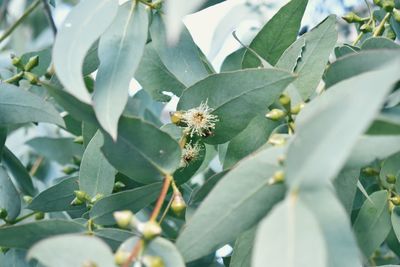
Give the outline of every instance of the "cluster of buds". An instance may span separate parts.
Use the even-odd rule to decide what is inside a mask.
[[[208,106],[207,101],[201,103],[198,107],[190,109],[186,111],[179,111],[171,113],[171,121],[176,125],[184,128],[184,132],[191,137],[197,136],[198,137],[206,137],[211,135],[213,130],[215,129],[215,125],[218,121],[218,117],[212,113],[214,110]]]
[[[21,58],[16,56],[16,55],[11,54],[11,59],[12,65],[16,67],[18,71],[18,73],[4,81],[5,82],[18,85],[19,81],[23,80],[21,79],[25,79],[30,82],[28,83],[34,84],[38,84],[39,80],[37,76],[33,73],[30,71],[34,68],[39,65],[39,59],[38,55],[31,57],[24,65]]]
[[[90,209],[97,201],[98,201],[105,196],[101,194],[97,194],[92,198],[85,192],[80,190],[76,190],[74,191],[75,197],[71,203],[72,206],[77,206],[82,205],[86,203]]]
[[[113,214],[115,220],[117,224],[120,228],[127,229],[132,229],[137,231],[140,233],[144,240],[148,242],[159,236],[161,234],[162,230],[160,226],[157,222],[151,220],[147,222],[143,222],[139,221],[131,211],[128,210],[124,211],[118,211]]]

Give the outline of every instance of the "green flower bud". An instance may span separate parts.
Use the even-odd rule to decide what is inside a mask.
[[[362,173],[368,176],[375,176],[379,174],[379,171],[371,167],[367,167],[362,169]]]
[[[63,172],[68,175],[73,173],[79,170],[75,167],[71,166],[67,166],[63,168],[62,171]]]
[[[342,17],[346,22],[351,23],[357,22],[359,23],[364,21],[363,19],[353,12],[351,12]]]
[[[0,208],[0,219],[4,219],[3,220],[7,218],[8,214],[7,210],[3,208]]]
[[[291,108],[291,114],[295,115],[299,114],[302,109],[303,109],[305,105],[304,103],[301,103],[297,104]]]
[[[171,112],[170,114],[171,122],[176,125],[181,126],[182,126],[183,123],[182,122],[184,113],[181,111],[177,111],[175,112]]]
[[[362,25],[361,24],[360,31],[365,33],[372,32],[373,30],[372,26],[368,23]]]
[[[388,12],[392,12],[393,8],[394,10],[395,4],[394,0],[381,0],[382,6],[383,9]]]
[[[114,258],[114,260],[116,264],[121,266],[122,265],[126,263],[128,261],[130,253],[125,251],[119,250],[115,253]]]
[[[272,177],[270,179],[268,183],[270,185],[276,184],[279,183],[283,183],[285,179],[285,175],[284,171],[280,170],[278,171],[276,171]]]
[[[37,76],[34,74],[30,72],[24,72],[24,78],[29,81],[32,85],[34,85],[38,84],[39,80]]]
[[[24,195],[23,197],[23,201],[27,204],[30,204],[32,202],[33,198],[32,197],[28,195]]]
[[[181,216],[185,212],[186,208],[187,207],[185,202],[181,194],[177,194],[175,195],[174,196],[171,205],[171,209],[177,216]]]
[[[143,237],[146,241],[150,241],[157,237],[161,234],[162,230],[160,226],[157,222],[151,221],[147,221],[143,226],[142,233]]]
[[[272,109],[271,111],[266,114],[266,116],[267,118],[272,120],[277,121],[281,119],[286,116],[286,112],[282,110],[278,109]]]
[[[83,140],[83,136],[78,136],[72,141],[75,143],[79,144],[83,144],[84,138]]]
[[[24,72],[20,72],[11,77],[5,80],[4,81],[4,82],[12,84],[18,84],[18,83],[24,76]]]
[[[95,203],[104,197],[104,195],[99,193],[95,195],[90,201],[93,205]]]
[[[21,58],[16,56],[17,55],[11,54],[11,62],[13,66],[17,67],[17,68],[22,70],[25,67],[22,65],[22,61]]]
[[[279,97],[279,101],[282,106],[286,107],[290,106],[291,99],[290,98],[287,94],[283,94]]]
[[[284,145],[286,142],[286,140],[284,136],[280,134],[273,134],[269,137],[268,142],[268,143],[273,145],[280,146]]]
[[[373,0],[373,3],[378,6],[381,6],[382,5],[381,0]]]
[[[395,196],[391,198],[390,199],[392,203],[396,206],[399,206],[400,204],[400,196],[398,195]]]
[[[81,160],[82,160],[80,156],[75,156],[75,154],[72,158],[72,160],[73,164],[74,164],[78,166],[80,166],[81,162]]]
[[[115,182],[113,189],[114,192],[118,192],[124,188],[126,187],[126,185],[120,181],[116,181],[118,182]]]
[[[143,258],[143,263],[144,263],[146,267],[165,267],[165,266],[164,262],[162,258],[158,256],[154,256],[146,255]]]
[[[387,183],[391,184],[395,184],[396,182],[396,176],[392,174],[388,174],[387,173],[386,178]]]
[[[45,215],[43,212],[39,212],[35,214],[35,220],[40,220],[44,219]]]
[[[24,68],[25,71],[29,71],[33,69],[34,67],[38,66],[39,62],[39,56],[36,55],[36,56],[31,57],[25,65]]]
[[[74,193],[77,199],[79,199],[81,201],[85,202],[90,200],[90,197],[86,192],[78,190],[75,190]]]
[[[130,227],[135,225],[136,221],[136,219],[134,215],[131,211],[127,210],[125,211],[118,211],[113,213],[114,218],[117,224],[120,228],[130,228]]]
[[[395,20],[400,23],[400,10],[396,9],[393,9],[392,15]]]
[[[79,200],[79,199],[75,197],[71,203],[69,203],[73,206],[79,206],[84,204],[86,202]]]
[[[390,25],[391,24],[386,24],[385,27],[385,37],[394,41],[396,38],[396,34],[395,32]]]

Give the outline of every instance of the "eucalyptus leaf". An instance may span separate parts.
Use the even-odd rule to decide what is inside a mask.
[[[232,267],[250,267],[251,265],[251,259],[254,240],[255,238],[256,230],[255,228],[247,231],[241,234],[235,242],[234,248],[230,264],[229,266]]]
[[[74,7],[63,23],[58,32],[53,49],[53,55],[54,67],[58,77],[68,92],[79,100],[85,103],[91,103],[91,98],[86,88],[82,75],[82,68],[86,54],[95,42],[106,30],[112,22],[117,13],[118,5],[118,1],[108,0],[88,0],[80,2],[76,7]]]
[[[0,164],[0,209],[6,210],[7,214],[6,220],[11,221],[17,218],[20,212],[21,208],[21,202],[17,191],[12,182],[5,169]]]
[[[128,100],[128,92],[129,84],[135,73],[141,59],[147,39],[149,20],[148,10],[142,5],[138,3],[129,1],[119,7],[118,12],[114,20],[100,39],[99,46],[99,52],[100,64],[96,78],[94,98],[93,97],[94,107],[98,120],[104,129],[115,139],[117,135],[118,120],[121,115]]]

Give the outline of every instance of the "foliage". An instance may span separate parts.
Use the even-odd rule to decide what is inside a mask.
[[[308,0],[292,0],[280,9],[260,30],[250,43],[226,58],[220,71],[216,71],[198,47],[181,21],[185,15],[217,4],[222,1],[129,0],[123,3],[113,0],[86,0],[76,4],[56,33],[53,47],[12,56],[7,72],[1,72],[0,96],[0,266],[85,266],[210,267],[214,266],[253,267],[315,267],[400,266],[400,44],[400,1],[376,0],[373,6],[366,1],[370,14],[364,18],[352,12],[342,18],[356,27],[358,35],[351,44],[338,42],[337,22],[342,20],[331,14],[313,29],[298,36]],[[53,133],[28,140],[29,152],[20,156],[7,142],[19,131],[35,129],[44,125]],[[53,26],[48,2],[35,0],[22,15],[0,38],[3,43],[36,8],[45,8]],[[166,121],[166,104],[171,101],[171,94],[178,98],[177,106]],[[132,95],[130,84],[133,77],[143,87]],[[225,245],[233,246],[233,252],[222,257],[218,250]]]

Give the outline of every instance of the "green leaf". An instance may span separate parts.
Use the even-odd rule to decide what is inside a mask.
[[[336,58],[338,59],[345,56],[350,55],[357,52],[356,51],[355,48],[345,44],[346,45],[340,46],[335,47],[335,50],[334,50]]]
[[[317,190],[308,191],[304,192],[300,192],[299,198],[309,209],[314,215],[322,231],[323,237],[327,253],[328,263],[328,267],[338,267],[336,266],[347,267],[362,266],[361,258],[359,254],[359,250],[351,228],[351,224],[346,212],[330,187],[325,187]]]
[[[151,203],[156,200],[160,192],[161,188],[161,183],[155,183],[149,185],[113,194],[107,197],[105,197],[96,202],[92,209],[90,211],[90,216],[93,221],[97,224],[104,225],[111,225],[116,223],[113,217],[113,212],[123,210],[130,210],[133,212],[137,212]]]
[[[264,116],[268,106],[274,102],[282,92],[295,78],[287,72],[273,69],[248,69],[239,71],[222,73],[211,75],[185,90],[178,104],[177,110],[186,110],[197,107],[206,102],[209,107],[214,109],[213,114],[218,116],[218,120],[213,135],[203,140],[207,143],[214,144],[222,144],[231,139],[240,132],[245,129],[250,120],[258,114]]]
[[[214,251],[223,245],[235,239],[237,235],[253,226],[263,217],[264,217],[275,204],[282,199],[285,191],[285,186],[281,184],[273,185],[268,185],[268,181],[279,168],[277,158],[283,153],[283,149],[279,148],[271,148],[260,152],[238,164],[235,168],[223,177],[201,204],[189,221],[177,240],[177,245],[182,254],[187,262],[197,259]]]
[[[393,228],[393,230],[398,240],[400,240],[400,207],[395,207],[392,212],[391,216],[391,220]]]
[[[175,245],[166,239],[159,237],[149,243],[144,252],[145,255],[157,256],[162,258],[165,267],[185,267],[185,264],[179,252],[176,248]],[[118,250],[126,253],[130,253],[133,249],[136,244],[140,239],[137,237],[132,237],[124,242]]]
[[[328,266],[327,261],[328,257],[322,229],[318,222],[316,217],[308,207],[294,196],[292,195],[283,202],[273,209],[270,215],[261,221],[257,231],[253,250],[252,267],[264,267],[266,262],[271,267],[293,267],[297,266],[320,267],[324,267]]]
[[[36,137],[26,142],[27,145],[31,147],[39,154],[47,158],[47,159],[56,161],[61,164],[66,164],[71,163],[74,156],[81,157],[83,153],[83,149],[81,145],[74,143],[74,138],[60,138],[40,137]]]
[[[24,248],[26,249],[30,247],[35,243],[43,239],[56,235],[71,233],[82,233],[86,231],[85,227],[78,223],[72,221],[60,220],[48,220],[40,221],[29,223],[10,226],[0,228],[0,246],[11,248]]]
[[[395,51],[389,50],[373,50],[369,51],[362,51],[358,53],[346,56],[336,61],[330,65],[327,69],[324,79],[326,88],[328,88],[341,81],[347,79],[365,72],[375,70],[387,65],[393,60],[398,60],[399,57]]]
[[[113,250],[117,250],[118,248],[121,244],[123,242],[134,235],[135,234],[130,231],[125,230],[110,228],[102,228],[94,230],[94,234],[98,237],[100,238],[108,244]]]
[[[134,75],[141,59],[147,39],[149,20],[148,10],[144,5],[134,2],[129,1],[119,7],[118,12],[114,20],[100,39],[99,46],[99,52],[100,64],[96,78],[94,97],[93,99],[94,107],[98,120],[104,129],[115,139],[117,135],[118,120],[121,115],[128,100],[128,90],[130,82]]]
[[[180,162],[181,150],[177,142],[166,133],[160,130],[153,125],[136,118],[121,117],[119,125],[119,133],[116,143],[109,137],[105,135],[104,145],[102,148],[103,153],[110,163],[119,171],[125,174],[134,180],[146,184],[161,180],[163,175],[168,174],[172,174],[178,167]]]
[[[384,185],[389,186],[386,181],[387,174],[388,175],[393,175],[397,178],[395,186],[397,190],[400,189],[400,171],[399,167],[400,159],[400,153],[397,153],[393,155],[384,160],[382,163],[379,176],[381,181]]]
[[[391,229],[390,214],[388,204],[388,193],[385,189],[374,193],[370,196],[371,201],[365,201],[358,214],[353,226],[354,232],[357,238],[359,246],[365,257],[369,257],[382,243],[385,240]]]
[[[277,62],[275,66],[277,68],[283,69],[292,72],[294,72],[302,57],[302,55],[305,49],[306,43],[306,42],[305,38],[300,38],[299,40],[295,42],[284,51],[282,55]]]
[[[242,62],[244,54],[246,51],[245,47],[240,49],[232,53],[226,57],[222,64],[221,68],[221,72],[225,72],[232,71],[240,70],[242,67]]]
[[[20,199],[19,194],[13,184],[5,169],[0,165],[0,209],[4,209],[6,210],[8,214],[6,218],[7,220],[12,221],[19,215],[21,208],[21,203]]]
[[[62,211],[75,210],[82,209],[82,207],[75,207],[70,204],[75,197],[74,191],[79,189],[77,177],[70,177],[64,179],[56,184],[46,189],[38,194],[32,201],[27,208],[35,211],[49,212]]]
[[[288,150],[286,165],[287,169],[287,181],[293,189],[299,186],[313,186],[326,183],[331,179],[336,176],[346,161],[359,137],[367,128],[379,111],[392,87],[398,79],[396,75],[400,70],[400,64],[393,64],[382,70],[362,74],[351,78],[337,84],[325,93],[307,105],[296,120],[297,125],[296,134]],[[335,161],[331,160],[332,155],[335,155]],[[377,86],[382,89],[376,91]]]
[[[251,259],[254,240],[255,238],[256,230],[255,228],[247,231],[241,234],[235,242],[235,243],[231,260],[229,267],[250,267],[251,265]]]
[[[198,155],[195,159],[188,163],[188,165],[186,166],[181,167],[175,171],[174,175],[174,179],[177,184],[183,184],[190,180],[191,177],[192,179],[192,176],[196,174],[196,173],[202,165],[205,159],[206,155],[206,146],[201,142],[199,142],[198,145],[200,149],[200,151]]]
[[[169,101],[170,97],[162,93],[165,92],[171,92],[176,95],[180,96],[185,88],[185,86],[165,67],[153,46],[154,44],[150,43],[146,45],[142,59],[136,72],[135,77],[137,80],[150,95],[151,95],[154,100],[166,102]]]
[[[10,249],[4,256],[1,252],[0,255],[0,262],[5,265],[3,266],[23,267],[36,267],[38,266],[36,262],[32,262],[28,263],[26,260],[26,250],[14,249]]]
[[[363,42],[362,46],[361,47],[362,50],[384,49],[400,49],[400,45],[397,44],[391,40],[387,38],[383,37],[373,37],[375,38],[370,38]]]
[[[153,46],[157,52],[161,60],[165,66],[180,82],[186,86],[191,86],[196,82],[206,77],[208,73],[200,58],[198,50],[190,34],[187,29],[184,29],[180,38],[179,42],[173,45],[168,43],[165,28],[164,18],[159,13],[153,17],[150,30]]]
[[[304,48],[300,59],[294,72],[298,74],[298,78],[293,83],[294,86],[298,91],[304,100],[310,97],[310,96],[315,90],[319,84],[323,75],[327,61],[337,41],[336,20],[336,16],[332,15],[312,30],[304,35],[295,42],[300,42],[299,47],[305,41],[305,48]]]
[[[15,180],[19,189],[25,194],[33,196],[33,194],[34,196],[36,191],[33,185],[32,180],[27,170],[26,169],[16,156],[6,147],[4,147],[2,157],[2,161],[11,173]]]
[[[91,103],[91,98],[86,88],[82,75],[82,68],[86,54],[95,42],[105,31],[112,22],[117,13],[118,5],[118,1],[108,0],[89,0],[81,2],[73,8],[63,23],[58,32],[53,49],[53,55],[54,67],[58,77],[69,93],[81,101],[87,103]]]
[[[90,123],[84,122],[82,124],[82,130],[83,144],[85,148],[87,147],[90,141],[94,136],[97,132],[98,128],[96,125]]]
[[[44,87],[48,90],[49,94],[67,111],[76,119],[86,121],[98,125],[97,119],[93,110],[92,106],[82,102],[77,99],[70,94],[53,84],[43,83]]]
[[[50,238],[43,240],[36,244],[28,251],[28,259],[36,259],[41,263],[47,266],[69,267],[74,266],[84,266],[90,263],[98,267],[114,267],[114,256],[110,248],[100,239],[93,236],[75,235],[72,234],[68,235],[64,235]]]
[[[360,169],[359,167],[355,169],[345,169],[341,171],[337,177],[333,180],[333,184],[335,188],[337,196],[341,202],[346,211],[350,215],[352,211],[354,199],[356,195],[357,187],[357,183],[359,179]]]
[[[247,127],[230,141],[227,150],[223,166],[224,166],[224,169],[230,168],[234,165],[240,160],[255,151],[267,142],[268,139],[273,130],[279,125],[279,123],[266,119],[265,116],[258,116],[251,120]]]
[[[250,44],[250,47],[259,55],[266,60],[272,65],[275,65],[282,54],[296,39],[301,25],[301,22],[308,0],[292,0],[278,11],[263,27]],[[260,63],[259,59],[249,51],[246,51],[243,60],[243,67],[248,68],[253,67],[258,67]]]
[[[111,194],[113,190],[114,183],[116,171],[113,167],[107,160],[102,153],[100,149],[103,144],[103,136],[101,132],[97,131],[95,135],[91,140],[88,145],[83,155],[79,175],[79,190],[86,192],[89,196],[94,197],[98,194],[105,196]]]
[[[207,196],[212,190],[215,186],[228,172],[228,170],[226,170],[219,173],[217,173],[212,176],[206,180],[202,186],[196,191],[192,195],[190,200],[190,204],[194,204],[201,203]]]
[[[0,85],[0,125],[17,124],[32,122],[44,122],[56,124],[62,127],[65,126],[63,119],[52,105],[34,94],[10,84],[2,83]]]

